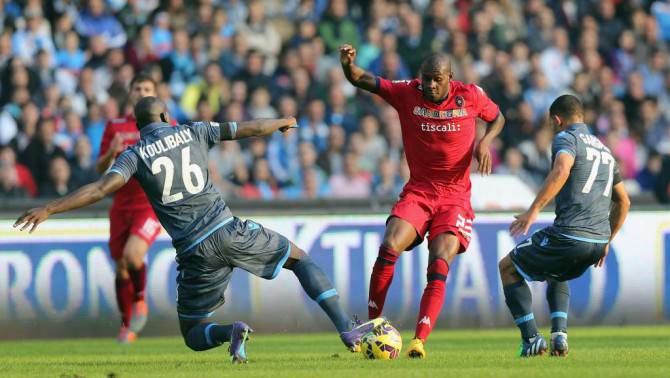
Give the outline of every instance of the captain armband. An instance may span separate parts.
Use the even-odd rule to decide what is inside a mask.
[[[231,140],[235,139],[237,130],[238,127],[237,122],[223,122],[225,123],[220,123],[220,140]]]

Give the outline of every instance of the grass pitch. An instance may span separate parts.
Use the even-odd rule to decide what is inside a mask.
[[[336,334],[284,334],[278,335],[254,334],[247,349],[251,361],[247,365],[234,366],[229,363],[226,345],[209,351],[196,353],[186,348],[180,338],[142,338],[133,346],[120,346],[112,339],[35,340],[0,342],[0,377],[195,377],[199,378],[228,376],[243,377],[420,377],[546,377],[566,376],[571,377],[670,377],[670,326],[653,327],[601,328],[571,328],[570,333],[570,354],[567,358],[541,357],[522,359],[515,357],[519,341],[517,329],[489,330],[450,330],[433,332],[427,346],[428,358],[424,360],[409,360],[404,357],[393,361],[368,361],[360,354],[352,354],[343,349]],[[404,346],[410,340],[411,333],[403,332]]]

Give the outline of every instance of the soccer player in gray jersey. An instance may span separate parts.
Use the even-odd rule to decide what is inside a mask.
[[[584,123],[583,106],[575,96],[564,95],[557,98],[552,104],[549,111],[551,120],[557,133],[553,141],[552,150],[553,168],[528,211],[517,216],[509,229],[513,236],[526,235],[542,209],[555,197],[555,209],[556,217],[553,225],[536,232],[529,238],[516,246],[513,251],[500,261],[499,268],[506,302],[522,335],[522,341],[519,354],[525,357],[544,354],[548,348],[546,341],[538,332],[531,308],[532,300],[531,293],[525,281],[548,281],[546,296],[551,313],[551,355],[564,356],[568,353],[567,328],[569,289],[567,281],[579,277],[592,265],[602,268],[609,249],[609,244],[622,226],[630,206],[630,202],[622,181],[617,164],[610,150],[595,137]]]
[[[164,103],[155,97],[145,97],[135,105],[135,115],[140,133],[140,141],[126,150],[118,157],[108,173],[99,180],[43,207],[31,209],[18,218],[14,226],[32,231],[50,215],[76,209],[96,202],[119,189],[133,176],[139,181],[161,223],[171,237],[177,253],[177,307],[181,331],[187,346],[196,351],[206,350],[230,342],[229,350],[232,362],[246,362],[245,343],[252,329],[241,321],[226,325],[215,324],[210,319],[215,310],[224,303],[224,293],[234,268],[240,268],[265,279],[274,279],[283,267],[293,271],[306,293],[320,305],[336,327],[345,346],[352,351],[360,351],[360,338],[384,320],[377,319],[364,323],[352,322],[339,303],[339,297],[326,275],[306,253],[283,236],[252,221],[243,221],[234,216],[217,190],[213,187],[206,169],[209,149],[220,141],[270,135],[276,131],[284,132],[297,126],[295,118],[234,123],[199,122],[171,127],[169,115]]]

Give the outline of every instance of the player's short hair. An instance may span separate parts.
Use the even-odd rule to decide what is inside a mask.
[[[138,101],[134,108],[134,114],[136,119],[137,125],[139,129],[147,125],[161,120],[160,115],[168,110],[163,101],[156,97],[151,96],[147,96]]]
[[[450,59],[447,54],[441,53],[432,53],[425,58],[422,62],[421,67],[422,70],[427,69],[434,69],[442,67],[447,68],[451,73],[451,63]]]
[[[584,116],[584,108],[582,103],[575,95],[566,94],[558,97],[551,105],[549,111],[550,116],[557,116],[568,119],[577,116]]]
[[[147,82],[151,82],[153,84],[154,88],[157,88],[157,83],[154,79],[150,74],[145,72],[141,72],[141,73],[136,74],[133,78],[130,83],[130,87],[132,88],[135,83]]]

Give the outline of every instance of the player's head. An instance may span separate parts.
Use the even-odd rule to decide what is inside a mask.
[[[584,117],[584,109],[582,103],[576,96],[567,94],[558,97],[552,104],[549,110],[549,115],[555,131],[558,132],[565,129],[571,125],[577,123],[583,123]]]
[[[157,96],[157,83],[149,74],[141,73],[134,76],[130,84],[130,92],[128,98],[129,105],[134,107],[138,102],[142,98],[148,96]]]
[[[452,78],[452,72],[450,58],[444,54],[439,53],[435,53],[430,55],[422,62],[420,70],[421,72],[422,88],[425,98],[433,102],[439,102],[445,99],[449,90],[449,84]]]
[[[140,99],[134,107],[134,113],[138,129],[140,129],[152,123],[159,122],[170,123],[170,117],[164,102],[156,97],[152,96],[148,96]]]

